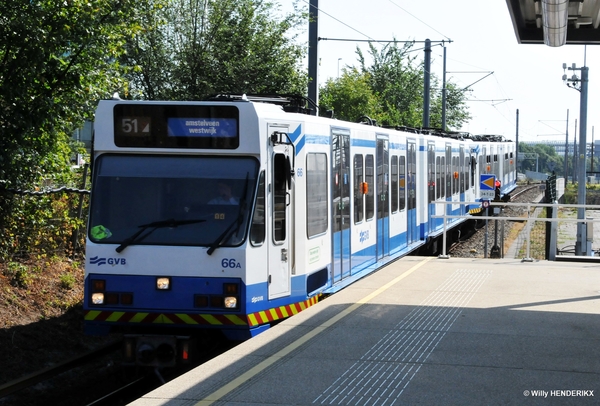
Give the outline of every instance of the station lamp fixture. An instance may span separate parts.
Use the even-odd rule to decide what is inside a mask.
[[[542,10],[543,28],[544,43],[549,46],[554,47],[559,47],[566,44],[569,0],[542,0],[541,3]]]

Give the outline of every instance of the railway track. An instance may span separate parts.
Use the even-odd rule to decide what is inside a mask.
[[[112,406],[125,405],[131,402],[167,382],[176,378],[194,368],[232,348],[237,344],[233,342],[225,341],[214,341],[211,347],[207,347],[194,363],[183,365],[178,367],[161,370],[157,369],[146,369],[145,374],[119,387],[87,404],[85,406]]]
[[[116,341],[82,355],[44,369],[4,384],[0,388],[0,406],[32,406],[54,404],[65,406],[112,406],[125,405],[154,389],[235,346],[238,343],[215,339],[209,342],[203,342],[202,352],[194,363],[161,370],[153,368],[145,368],[120,365],[120,351],[123,341]]]
[[[0,386],[0,399],[10,395],[22,389],[35,385],[39,383],[56,377],[65,372],[79,367],[87,363],[92,362],[97,359],[118,350],[121,347],[122,341],[116,341],[77,357],[71,359],[64,362],[33,373]]]
[[[525,186],[517,187],[516,191],[511,194],[511,202],[518,202],[522,196],[533,191],[538,191],[540,186],[538,185],[529,185]],[[527,198],[526,200],[527,202],[531,199]],[[537,197],[537,192],[536,195]]]

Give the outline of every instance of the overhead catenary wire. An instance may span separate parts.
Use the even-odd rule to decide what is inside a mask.
[[[372,39],[369,35],[365,34],[357,29],[342,21],[335,17],[334,16],[318,7],[317,9],[319,12],[324,14],[341,24],[354,31],[361,35],[365,36],[366,38],[370,38]],[[305,3],[310,6],[311,8],[312,4],[310,4],[308,0],[303,0],[304,4]]]
[[[387,43],[406,43],[404,44],[426,43],[425,39],[422,41],[412,40],[366,40],[343,38],[333,38],[319,37],[318,40],[321,41],[330,41],[353,42],[366,42],[370,43],[374,42],[382,44]],[[431,46],[444,46],[445,43],[449,43],[454,42],[451,40],[430,40]],[[407,53],[416,52],[425,50],[425,47],[421,48],[406,50]]]
[[[319,38],[319,40],[338,40],[343,41],[366,42],[389,43],[401,42],[408,43],[412,42],[417,43],[426,41],[407,41],[385,40],[377,40],[341,20],[337,18],[331,14],[325,11],[320,7],[316,7],[320,14],[321,13],[326,15],[339,23],[363,36],[369,40],[338,39]],[[389,0],[391,3],[415,19],[436,32],[447,39],[440,41],[431,41],[434,42],[439,42],[443,43],[446,42],[450,43],[453,42],[450,38],[443,34],[400,6],[391,0]],[[307,0],[302,1],[310,7],[315,7]]]
[[[322,14],[358,34],[354,38],[342,36],[337,37],[327,36],[318,37],[317,41],[337,41],[341,43],[361,43],[378,44],[383,47],[386,44],[421,44],[426,41],[412,39],[408,40],[396,39],[384,39],[370,35],[363,30],[364,26],[360,25],[360,29],[355,28],[355,25],[350,24],[337,17],[338,12],[328,12],[323,10],[323,4],[315,4],[306,0],[301,0],[308,5],[310,10],[317,10]],[[514,125],[514,118],[505,111],[514,100],[509,97],[485,97],[486,101],[502,118],[506,122]],[[392,5],[441,36],[440,41],[431,41],[432,45],[431,49],[437,46],[445,47],[446,43],[451,43],[455,42],[442,32],[402,7],[397,0],[388,0]],[[463,82],[462,86],[458,85],[457,87],[469,90],[477,83],[484,79],[482,78],[475,82]],[[407,54],[425,50],[425,47],[416,47],[412,46],[405,50]],[[457,62],[468,65],[486,72],[490,72],[491,70],[483,68],[460,61]],[[495,77],[495,72],[491,72],[488,76]],[[494,80],[498,84],[498,77]],[[451,73],[459,73],[457,68],[457,72]]]
[[[420,22],[437,33],[446,38],[449,40],[449,37],[443,34],[442,33],[423,21],[396,3],[392,0],[389,0],[389,2]],[[451,42],[453,41],[448,41]]]

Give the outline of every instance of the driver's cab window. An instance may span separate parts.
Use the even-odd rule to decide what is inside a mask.
[[[260,175],[256,201],[252,221],[250,237],[251,243],[256,246],[263,244],[265,237],[265,173],[263,170]]]

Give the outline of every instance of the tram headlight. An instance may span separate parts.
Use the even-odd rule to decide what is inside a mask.
[[[104,304],[104,293],[93,293],[91,299],[93,304],[96,305],[100,305]]]
[[[237,306],[237,297],[233,296],[229,296],[224,298],[224,307],[229,309],[236,308]]]
[[[159,290],[170,290],[171,288],[171,282],[169,277],[158,277],[156,280],[156,288]]]

